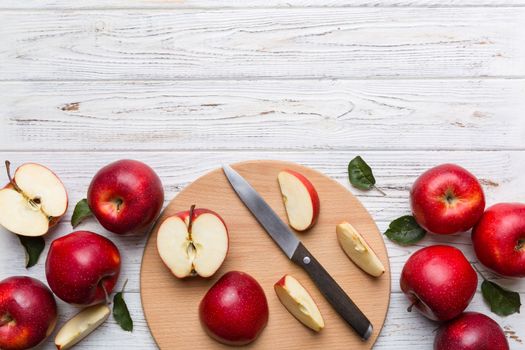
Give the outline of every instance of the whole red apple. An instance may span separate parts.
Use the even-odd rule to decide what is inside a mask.
[[[0,282],[0,349],[9,350],[27,349],[35,347],[51,334],[55,326],[57,318],[57,308],[55,300],[50,290],[41,282],[35,279],[23,276],[16,276],[5,279]]]
[[[442,321],[449,320],[461,314],[468,305],[473,297],[477,287],[477,274],[460,250],[450,246],[440,245],[435,245],[418,250],[408,259],[403,268],[400,281],[401,288],[412,304],[424,315],[430,319]]]
[[[481,219],[475,227],[472,233],[473,246],[478,259],[483,265],[504,276],[517,277],[525,277],[525,204],[519,203],[501,203],[492,206],[486,210]]]
[[[474,312],[468,312],[440,327],[436,335],[434,345],[434,350],[509,350],[509,345],[504,333],[498,324],[490,318],[482,314]]]
[[[46,261],[46,275],[48,283],[51,289],[58,297],[66,302],[79,305],[92,305],[105,300],[106,293],[110,295],[119,277],[121,262],[119,250],[109,239],[89,231],[77,231],[52,241]]]
[[[202,300],[199,309],[199,314],[202,325],[210,336],[222,343],[230,345],[245,345],[255,340],[264,329],[268,321],[269,313],[267,300],[263,290],[257,281],[245,272],[231,271],[222,276],[210,289]]]
[[[164,193],[161,181],[155,172],[148,166],[141,162],[133,160],[121,160],[110,164],[99,170],[92,180],[88,190],[88,204],[93,213],[103,227],[112,232],[119,234],[123,234],[136,231],[144,228],[151,224],[159,214],[164,202]]]
[[[452,234],[467,231],[475,225],[483,213],[485,206],[485,200],[483,190],[475,176],[460,166],[452,164],[443,164],[427,171],[418,178],[413,185],[410,193],[412,212],[418,224],[428,231],[439,234]]]

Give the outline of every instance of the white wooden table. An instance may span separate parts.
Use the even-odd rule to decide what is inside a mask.
[[[409,212],[408,188],[423,170],[442,162],[457,162],[481,177],[490,204],[500,201],[525,201],[525,0],[26,0],[0,0],[0,159],[10,159],[15,165],[32,160],[49,166],[61,176],[69,191],[71,205],[66,219],[46,238],[47,242],[71,231],[69,219],[75,203],[85,196],[91,177],[103,165],[119,158],[135,158],[149,163],[162,177],[168,201],[196,177],[227,162],[266,158],[292,160],[317,169],[339,180],[363,201],[383,232],[391,220]],[[408,305],[398,286],[401,268],[409,255],[420,247],[438,242],[458,245],[475,262],[468,235],[457,237],[429,237],[415,247],[401,248],[387,241],[392,271],[392,297],[387,322],[374,349],[431,349],[436,324],[405,310]],[[129,277],[127,300],[136,325],[133,334],[122,332],[112,319],[77,347],[81,349],[155,349],[142,313],[139,292],[139,269],[145,238],[118,237],[104,231],[93,220],[81,227],[107,235],[119,245],[124,261],[121,284]],[[45,251],[38,265],[26,271],[23,252],[15,235],[0,232],[0,279],[21,273],[44,280]],[[385,196],[373,191],[365,193],[349,187],[346,169],[348,161],[359,153],[371,164]],[[518,314],[503,318],[490,314],[504,327],[513,350],[525,348],[525,319]],[[486,271],[487,276],[525,296],[525,282],[499,279]],[[78,310],[61,302],[59,326]],[[490,313],[478,292],[469,309]],[[42,348],[53,349],[51,339]]]

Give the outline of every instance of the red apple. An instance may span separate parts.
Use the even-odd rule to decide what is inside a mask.
[[[103,167],[93,178],[88,190],[88,204],[93,213],[103,227],[112,232],[119,234],[123,234],[143,229],[151,224],[159,214],[164,202],[164,193],[161,181],[155,172],[148,166],[141,162],[133,160],[120,160]]]
[[[51,334],[55,326],[57,318],[57,308],[55,300],[50,290],[41,282],[33,278],[22,276],[16,276],[5,279],[0,282],[0,349],[9,350],[16,350],[33,348],[39,344]]]
[[[204,277],[210,277],[217,271],[224,261],[228,251],[229,243],[227,227],[221,217],[216,213],[207,209],[195,209],[188,211],[180,212],[165,219],[160,226],[157,235],[157,249],[162,260],[176,277],[181,278],[196,275]],[[190,211],[192,215],[190,221]]]
[[[230,345],[245,345],[255,340],[266,326],[269,315],[267,300],[263,290],[257,281],[245,272],[231,271],[222,276],[209,290],[200,303],[199,314],[201,323],[208,334],[219,342]]]
[[[312,227],[315,223],[319,215],[320,209],[320,204],[319,197],[312,183],[306,177],[299,173],[288,169],[278,173],[278,180],[289,223],[291,227],[298,231],[304,231]]]
[[[484,193],[481,186],[475,176],[462,167],[452,164],[443,164],[425,172],[413,184],[410,195],[413,214],[418,224],[428,231],[439,234],[452,234],[467,231],[475,225],[482,215],[485,205]]]
[[[435,245],[418,250],[408,259],[403,268],[400,281],[401,288],[412,304],[424,315],[432,320],[447,321],[462,313],[468,305],[476,292],[477,284],[477,274],[460,250],[450,246],[440,245]]]
[[[467,312],[457,318],[442,326],[438,331],[435,338],[434,346],[434,350],[509,350],[509,345],[504,333],[498,324],[490,318],[482,314],[474,312]]]
[[[472,233],[473,246],[478,259],[483,265],[504,276],[517,277],[525,277],[525,204],[519,203],[501,203],[492,206],[486,210],[481,219],[475,227]]]
[[[10,231],[19,235],[28,236],[40,236],[45,234],[58,223],[67,210],[68,204],[68,198],[66,190],[63,184],[56,174],[44,166],[33,163],[27,163],[20,166],[11,178],[9,167],[10,162],[6,161],[7,172],[10,181],[0,192],[0,224]]]
[[[109,296],[117,282],[120,272],[121,260],[118,248],[108,239],[100,235],[87,231],[77,231],[52,241],[46,261],[46,275],[48,283],[51,289],[58,297],[66,302],[79,305],[92,305],[104,301],[106,292]]]

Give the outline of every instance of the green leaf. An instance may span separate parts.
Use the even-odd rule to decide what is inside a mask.
[[[355,187],[362,190],[369,190],[375,187],[381,194],[386,195],[383,191],[375,186],[376,181],[373,175],[372,169],[370,167],[359,155],[349,162],[348,167],[348,174],[350,183]]]
[[[79,201],[75,207],[72,217],[71,221],[73,228],[77,227],[83,220],[93,215],[90,209],[88,204],[87,199],[83,199]]]
[[[113,315],[117,323],[120,325],[123,330],[131,332],[133,329],[133,321],[131,318],[129,311],[125,302],[123,298],[123,291],[122,291],[115,294],[113,300]]]
[[[521,303],[520,298],[520,294],[506,289],[493,282],[489,281],[485,279],[481,286],[482,293],[485,300],[490,306],[492,312],[500,316],[507,316],[516,313],[520,313],[520,309]]]
[[[414,217],[410,215],[406,215],[399,218],[391,222],[388,229],[384,234],[392,241],[400,245],[410,245],[415,243],[419,241],[425,237],[426,232],[416,221]]]
[[[21,243],[25,250],[26,254],[26,268],[34,266],[38,261],[39,257],[44,249],[45,245],[44,237],[40,236],[36,237],[32,237],[17,235]]]

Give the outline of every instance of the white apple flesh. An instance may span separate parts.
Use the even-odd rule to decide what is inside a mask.
[[[317,332],[321,331],[325,325],[324,320],[316,304],[306,289],[293,277],[289,275],[285,275],[274,285],[274,289],[279,299],[283,305],[296,319],[309,328]]]
[[[222,264],[227,254],[229,243],[227,229],[223,221],[218,214],[206,209],[194,209],[190,228],[189,212],[179,213],[164,220],[158,230],[157,243],[158,252],[164,263],[176,277],[181,278],[196,275],[203,277],[210,277],[217,271]]]
[[[17,234],[25,236],[40,236],[46,234],[50,228],[56,224],[61,217],[65,214],[68,204],[68,199],[66,190],[63,184],[57,176],[49,169],[41,165],[33,163],[28,163],[19,167],[8,185],[0,191],[0,224],[10,231]]]
[[[278,175],[278,180],[289,223],[291,227],[298,231],[304,231],[312,227],[315,223],[319,214],[320,206],[319,197],[312,183],[303,175],[291,170],[283,170]]]
[[[360,268],[367,273],[375,277],[381,276],[385,271],[385,267],[372,249],[358,231],[348,222],[344,222],[336,226],[336,232],[339,243],[349,258]]]
[[[110,314],[110,308],[105,304],[99,304],[86,308],[64,324],[57,334],[55,340],[55,344],[58,350],[66,350],[72,347],[79,342],[106,321]]]

